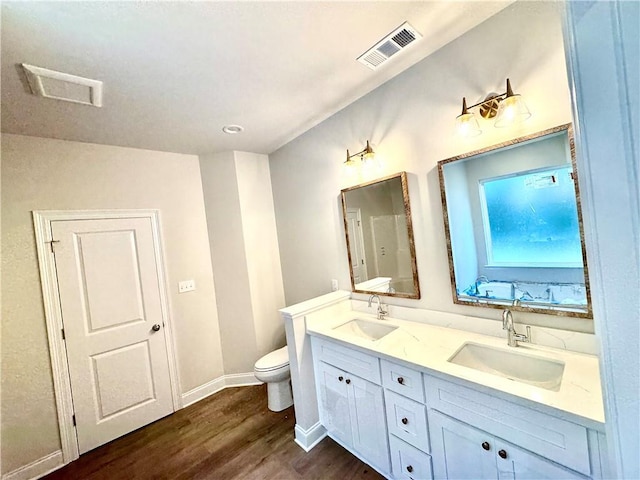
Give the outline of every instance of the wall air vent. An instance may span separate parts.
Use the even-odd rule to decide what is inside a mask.
[[[38,96],[99,107],[102,107],[102,82],[98,81],[34,66],[26,64],[22,64],[30,87],[33,94]]]
[[[357,58],[357,61],[374,70],[394,55],[411,44],[416,40],[422,37],[409,23],[406,22],[381,40],[373,47]]]

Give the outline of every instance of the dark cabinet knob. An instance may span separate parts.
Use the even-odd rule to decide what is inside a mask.
[[[410,465],[409,464],[406,468],[406,469],[409,473],[413,472],[413,467]]]
[[[344,378],[343,376],[339,376],[338,379],[341,383],[344,379]]]
[[[507,452],[505,450],[501,449],[502,450],[499,450],[498,454],[502,459],[506,459],[507,457]]]
[[[404,378],[402,377],[398,377],[397,380],[398,383],[402,385],[404,385]]]
[[[405,417],[401,419],[402,424],[407,425],[408,423],[408,419]]]
[[[351,382],[351,380],[350,379],[346,379],[346,384],[350,384]]]
[[[487,451],[490,450],[490,444],[486,441],[482,443],[482,448]]]

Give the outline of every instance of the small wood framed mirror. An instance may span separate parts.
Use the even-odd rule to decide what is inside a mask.
[[[352,288],[355,293],[379,294],[386,296],[419,299],[420,295],[406,171],[390,176],[341,190],[341,194],[344,224]]]

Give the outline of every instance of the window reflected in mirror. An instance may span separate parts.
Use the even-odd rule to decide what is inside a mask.
[[[510,305],[517,309],[591,318],[585,250],[584,246],[572,131],[568,124],[512,141],[438,162],[454,302],[501,308]]]
[[[359,293],[375,293],[404,298],[420,298],[408,189],[405,171],[395,175],[342,190],[341,195],[348,256],[353,291]]]

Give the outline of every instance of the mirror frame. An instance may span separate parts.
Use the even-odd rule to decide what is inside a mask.
[[[448,255],[453,302],[460,305],[493,308],[502,310],[506,307],[512,310],[539,313],[560,316],[593,319],[593,315],[586,252],[582,213],[575,149],[575,143],[572,123],[562,125],[528,135],[442,160],[438,162],[438,172],[445,230],[447,251]],[[458,297],[450,232],[450,226],[444,179],[444,166],[450,163],[462,160],[467,160],[475,156],[526,142],[563,131],[567,133],[570,153],[570,163],[573,171],[579,232],[581,244],[584,280],[587,302],[586,311],[564,310],[555,306],[546,307],[523,304],[513,306],[513,301],[496,299],[486,300],[462,300]]]
[[[417,268],[415,244],[413,230],[407,179],[406,171],[395,174],[350,187],[341,190],[341,199],[342,205],[343,221],[346,243],[352,292],[356,293],[373,294],[390,297],[416,299],[420,299],[420,288]],[[413,283],[413,293],[393,292],[384,292],[356,289],[352,265],[350,242],[348,231],[347,214],[346,193],[364,187],[394,179],[400,177],[407,228]]]

